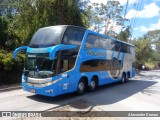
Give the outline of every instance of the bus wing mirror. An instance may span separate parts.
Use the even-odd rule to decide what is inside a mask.
[[[24,50],[28,48],[28,46],[21,46],[23,47],[19,47],[16,49],[15,50],[13,54],[14,59],[16,60],[17,55],[19,51]]]
[[[66,50],[73,49],[77,47],[77,45],[67,45],[61,44],[63,45],[59,45],[57,46],[52,48],[50,52],[50,58],[51,60],[55,59],[55,53],[60,50]]]

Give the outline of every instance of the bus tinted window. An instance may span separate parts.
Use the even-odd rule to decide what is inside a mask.
[[[110,44],[108,40],[109,39],[107,39],[103,37],[99,36],[99,48],[106,49],[110,49],[108,48],[109,46],[108,45]]]
[[[50,27],[47,27],[39,29],[34,35],[31,40],[29,46],[32,47],[46,47],[53,46],[59,44],[60,44],[62,36],[64,32],[64,26],[54,26]]]
[[[115,51],[117,51],[125,53],[130,53],[130,48],[129,50],[130,46],[124,43],[117,41],[115,43]]]
[[[114,42],[109,38],[107,38],[93,34],[88,34],[87,40],[86,43],[85,48],[95,48],[106,49],[113,50],[114,48]]]
[[[86,43],[85,47],[88,48],[95,48],[96,47],[95,42],[96,40],[97,42],[97,38],[98,39],[96,35],[92,34],[88,34]]]
[[[73,27],[68,27],[66,30],[66,31],[63,37],[62,43],[66,44],[70,44],[81,45],[81,44],[85,31],[84,29]]]
[[[127,44],[121,43],[122,48],[121,52],[127,53],[128,44],[127,46]]]
[[[109,50],[115,50],[115,44],[114,40],[110,39],[109,37],[106,41],[106,48]]]
[[[119,51],[122,52],[122,46],[120,42],[118,41],[116,41],[115,44],[115,51]]]
[[[110,69],[110,60],[102,60],[98,59],[100,60],[89,60],[82,63],[80,67],[80,72],[84,72],[99,71],[106,71]]]

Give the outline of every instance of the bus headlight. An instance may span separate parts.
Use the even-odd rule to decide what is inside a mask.
[[[47,86],[49,86],[53,84],[53,82],[49,82],[44,84]]]
[[[51,83],[54,84],[60,81],[62,78],[60,78],[55,80]]]
[[[58,78],[60,79],[57,79],[53,81],[46,83],[44,84],[47,86],[49,86],[56,83],[62,79],[63,78]]]
[[[22,82],[25,82],[25,80],[26,79],[22,78]]]

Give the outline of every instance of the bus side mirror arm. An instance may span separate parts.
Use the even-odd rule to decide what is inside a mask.
[[[77,45],[66,45],[62,44],[60,45],[59,45],[55,47],[52,48],[50,52],[50,56],[49,54],[51,60],[55,59],[55,55],[57,51],[62,50],[66,50],[73,49],[77,47]]]
[[[23,47],[19,47],[16,49],[15,50],[13,53],[13,56],[16,61],[16,59],[17,55],[19,51],[24,50],[28,48],[28,46],[21,46]]]

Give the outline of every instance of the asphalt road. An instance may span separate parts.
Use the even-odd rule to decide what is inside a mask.
[[[160,70],[155,70],[151,71],[143,71],[130,80],[130,82],[123,84],[115,83],[117,84],[112,84],[101,87],[97,90],[93,92],[88,92],[85,94],[81,96],[77,96],[74,94],[70,94],[54,97],[47,97],[45,96],[35,95],[31,93],[26,92],[20,89],[6,92],[1,92],[0,95],[0,111],[42,111],[50,109],[54,109],[60,106],[66,105],[72,103],[72,102],[81,100],[87,102],[90,106],[98,108],[105,111],[160,111]],[[75,109],[80,109],[79,106],[71,106],[77,108]]]

